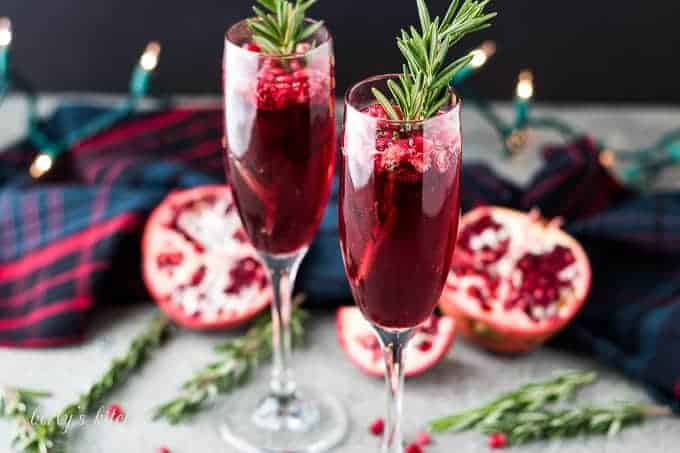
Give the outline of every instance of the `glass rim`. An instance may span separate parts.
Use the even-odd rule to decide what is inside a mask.
[[[273,55],[262,52],[257,52],[245,49],[235,42],[230,35],[237,30],[238,27],[245,25],[247,29],[247,21],[251,19],[255,19],[255,17],[243,19],[231,25],[225,32],[225,46],[229,45],[234,48],[239,50],[244,54],[265,58],[274,58],[278,60],[290,60],[304,58],[314,55],[317,52],[332,45],[333,39],[331,34],[325,23],[323,23],[316,33],[323,30],[326,34],[327,38],[314,47],[303,53],[296,53],[285,55]],[[310,24],[318,23],[323,21],[305,17],[304,22]]]
[[[352,85],[345,93],[344,97],[345,109],[350,108],[355,112],[367,118],[377,119],[376,117],[372,116],[367,113],[362,111],[357,108],[350,102],[350,98],[354,91],[358,89],[361,86],[373,82],[389,79],[398,79],[401,74],[399,73],[386,73],[368,77]],[[415,120],[404,120],[380,119],[380,121],[388,124],[401,125],[413,125],[424,124],[431,120],[432,120],[438,117],[436,116],[430,118]],[[459,110],[462,105],[462,100],[461,98],[453,87],[449,86],[448,91],[449,93],[455,101],[451,106],[451,110],[445,113],[447,114],[453,111]]]

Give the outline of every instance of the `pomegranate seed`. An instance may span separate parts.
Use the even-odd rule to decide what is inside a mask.
[[[253,43],[247,43],[242,46],[242,47],[247,50],[253,52],[258,52],[258,54],[261,50],[259,46],[257,44]]]
[[[164,267],[175,266],[179,264],[183,261],[183,254],[180,252],[172,252],[170,253],[165,253],[158,255],[157,259],[157,263],[158,267],[162,268]]]
[[[363,347],[370,350],[380,350],[380,345],[378,340],[374,334],[370,333],[370,334],[361,335],[356,338],[357,342]]]
[[[417,434],[416,439],[416,443],[422,446],[424,446],[429,445],[432,441],[432,439],[429,433],[425,431],[422,431]]]
[[[418,349],[423,352],[425,352],[429,351],[432,347],[433,346],[432,342],[428,340],[424,340],[418,344]]]
[[[499,449],[503,448],[507,446],[507,438],[505,434],[501,433],[494,433],[489,437],[488,442],[489,447],[495,449]]]
[[[119,404],[112,404],[107,407],[106,415],[109,419],[115,422],[122,422],[125,418],[125,414],[122,408]]]
[[[258,274],[262,272],[262,265],[252,257],[247,257],[238,261],[230,271],[231,283],[226,289],[226,294],[237,294],[244,288],[253,285],[257,280]]]
[[[379,436],[383,433],[385,425],[384,420],[381,418],[377,418],[370,426],[370,432],[375,436]]]
[[[156,453],[170,453],[170,449],[169,449],[166,447],[161,447],[156,450]]]
[[[423,453],[424,451],[422,447],[417,443],[412,443],[406,447],[405,453]]]

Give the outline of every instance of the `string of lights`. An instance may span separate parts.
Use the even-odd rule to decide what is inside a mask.
[[[514,121],[510,122],[504,120],[496,111],[491,103],[477,96],[464,86],[464,81],[483,67],[496,51],[496,44],[488,40],[470,53],[474,57],[466,70],[460,72],[452,82],[468,105],[474,106],[482,116],[496,131],[502,144],[502,154],[508,157],[515,155],[528,147],[530,130],[545,130],[557,133],[567,141],[573,140],[580,136],[587,135],[587,132],[580,131],[569,124],[557,118],[536,115],[531,108],[534,95],[534,78],[531,70],[522,70],[519,74],[515,90],[514,111]],[[599,161],[612,171],[625,183],[640,188],[647,188],[663,170],[671,166],[680,164],[680,128],[669,131],[653,144],[639,149],[617,149],[607,146],[602,140],[598,140],[600,150]]]
[[[11,67],[10,54],[13,32],[9,18],[0,18],[0,105],[11,88],[23,94],[28,104],[28,116],[27,120],[28,140],[40,151],[28,170],[33,178],[40,178],[53,167],[55,159],[79,142],[108,128],[133,114],[137,110],[140,100],[148,94],[151,77],[158,64],[161,50],[160,44],[156,42],[149,43],[132,72],[128,96],[119,106],[54,141],[43,130],[37,107],[38,95],[29,82]],[[531,130],[545,130],[556,132],[568,142],[586,134],[558,118],[539,116],[534,113],[532,106],[534,95],[534,77],[532,71],[525,69],[520,72],[516,83],[514,104],[514,119],[510,122],[501,117],[494,106],[465,87],[465,81],[484,67],[489,60],[496,52],[496,44],[492,41],[485,41],[477,48],[471,51],[472,58],[468,66],[458,73],[452,83],[468,104],[476,108],[484,119],[495,129],[502,146],[501,155],[510,157],[527,149]],[[600,162],[614,172],[625,183],[643,188],[648,186],[664,169],[680,163],[680,128],[668,132],[652,145],[638,149],[615,149],[600,141]]]
[[[28,140],[39,152],[28,169],[29,173],[33,178],[38,179],[48,172],[60,156],[78,143],[109,128],[118,122],[130,116],[136,112],[140,102],[149,92],[151,78],[159,62],[161,47],[159,43],[154,41],[148,44],[132,72],[128,95],[118,106],[94,118],[79,128],[70,131],[63,136],[53,140],[44,130],[38,111],[38,95],[28,80],[10,66],[10,49],[13,37],[12,32],[11,21],[7,18],[0,18],[0,104],[10,89],[14,89],[23,95],[28,107],[27,123],[26,127]]]

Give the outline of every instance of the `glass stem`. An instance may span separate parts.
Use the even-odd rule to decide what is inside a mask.
[[[292,307],[292,293],[296,277],[300,264],[306,253],[306,249],[293,255],[283,257],[277,256],[264,255],[263,259],[268,270],[273,285],[273,300],[271,305],[272,319],[272,341],[273,367],[270,385],[271,393],[277,397],[288,398],[295,393],[296,387],[291,364],[292,352],[290,325],[290,319]]]
[[[402,420],[402,406],[404,383],[404,349],[413,335],[414,329],[396,332],[391,332],[375,326],[376,331],[382,343],[386,366],[387,407],[386,426],[382,442],[381,453],[403,453],[403,440],[401,424]]]

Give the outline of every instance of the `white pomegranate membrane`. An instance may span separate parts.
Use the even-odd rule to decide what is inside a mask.
[[[589,291],[591,274],[589,261],[582,248],[574,239],[559,228],[559,221],[546,221],[536,212],[525,214],[500,207],[480,207],[463,216],[452,268],[440,305],[445,312],[453,315],[461,324],[462,331],[492,349],[513,352],[528,350],[545,341],[565,325],[580,309]]]
[[[238,323],[251,317],[271,302],[272,292],[266,272],[247,239],[237,214],[230,190],[225,186],[208,186],[172,194],[152,214],[144,236],[144,274],[149,290],[161,307],[175,320],[190,327],[203,328],[220,327]]]

